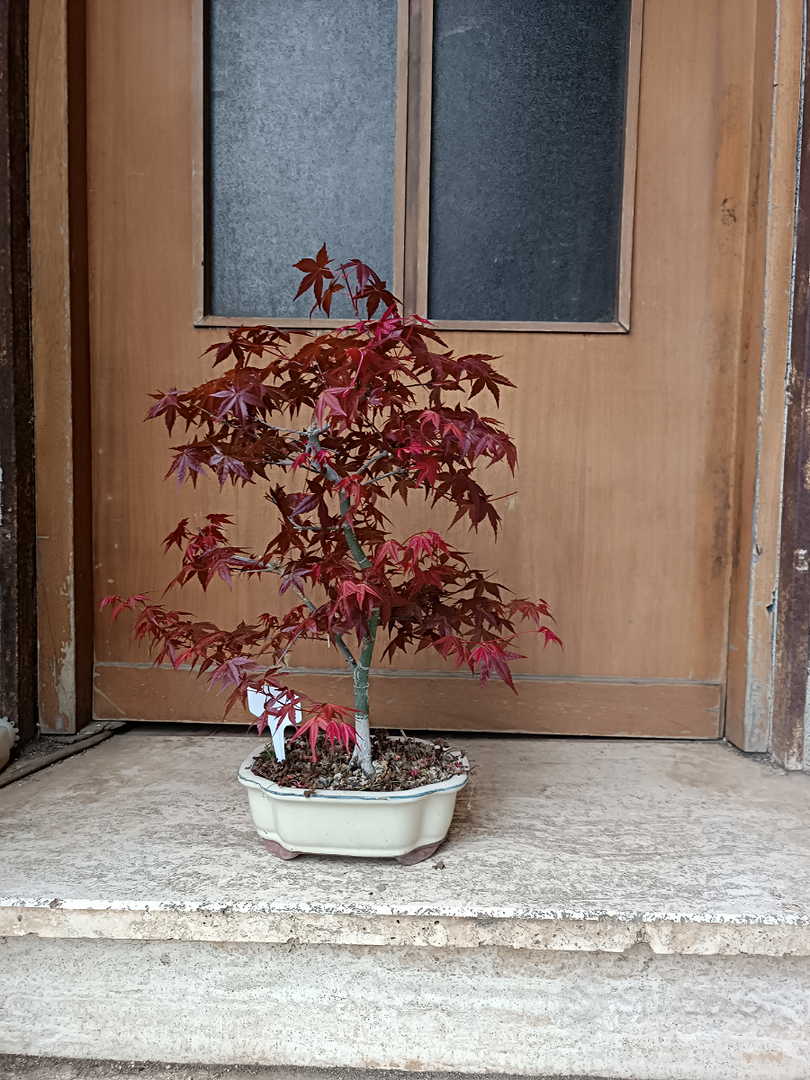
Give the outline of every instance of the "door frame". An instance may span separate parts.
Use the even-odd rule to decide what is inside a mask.
[[[28,135],[27,82],[28,10],[23,0],[1,0],[0,5],[0,715],[17,727],[22,743],[35,737],[36,655],[34,447],[30,321],[29,227],[27,157]]]
[[[779,557],[779,581],[774,658],[773,715],[770,750],[775,760],[787,769],[810,768],[810,727],[808,723],[808,669],[810,634],[810,428],[810,123],[800,124],[793,271],[791,298],[791,324],[786,383],[785,438],[781,514],[781,539]],[[806,77],[810,47],[806,31],[810,3],[805,14],[801,70],[803,90],[801,117],[810,117],[810,90]]]

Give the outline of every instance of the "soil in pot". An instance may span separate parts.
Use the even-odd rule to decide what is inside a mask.
[[[463,753],[450,747],[444,740],[389,736],[385,729],[372,732],[372,750],[375,775],[367,778],[358,765],[350,763],[350,757],[343,748],[331,749],[322,741],[318,749],[318,759],[313,763],[308,741],[304,738],[287,743],[285,761],[276,760],[271,743],[255,760],[252,772],[283,787],[303,788],[307,790],[384,791],[408,790],[447,780],[470,770]]]

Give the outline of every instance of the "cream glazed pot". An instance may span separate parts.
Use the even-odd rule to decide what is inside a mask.
[[[334,854],[361,857],[388,857],[405,864],[417,863],[430,857],[446,837],[454,811],[457,794],[467,783],[468,760],[460,756],[465,771],[449,779],[409,790],[380,792],[317,790],[308,794],[302,789],[282,787],[252,772],[252,764],[266,746],[260,743],[245,759],[238,770],[238,779],[247,789],[253,821],[269,852],[282,859],[291,859],[302,853]]]

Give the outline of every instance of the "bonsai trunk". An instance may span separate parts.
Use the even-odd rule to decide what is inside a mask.
[[[363,639],[359,659],[355,662],[349,661],[354,683],[355,703],[355,728],[357,736],[356,754],[365,775],[371,777],[374,772],[371,754],[369,715],[369,673],[379,621],[379,609],[374,609],[368,624],[368,631]],[[347,495],[340,495],[340,510],[344,519],[342,527],[348,548],[360,569],[365,570],[371,569],[372,564],[364,552],[347,517],[351,508]],[[314,419],[308,430],[308,442],[313,451],[317,452],[321,450],[317,423]],[[324,463],[323,472],[332,485],[340,484],[340,475],[329,465]]]
[[[357,755],[364,774],[370,777],[374,772],[371,753],[369,714],[369,673],[379,620],[379,610],[374,608],[368,627],[368,633],[363,640],[358,660],[352,669],[354,684],[355,706],[355,728],[357,735]]]

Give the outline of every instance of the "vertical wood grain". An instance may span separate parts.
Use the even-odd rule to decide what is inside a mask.
[[[90,720],[93,647],[93,599],[89,353],[86,232],[87,217],[85,61],[85,13],[83,0],[30,0],[30,67],[32,328],[34,359],[34,395],[36,408],[39,721],[44,730],[72,732]]]

